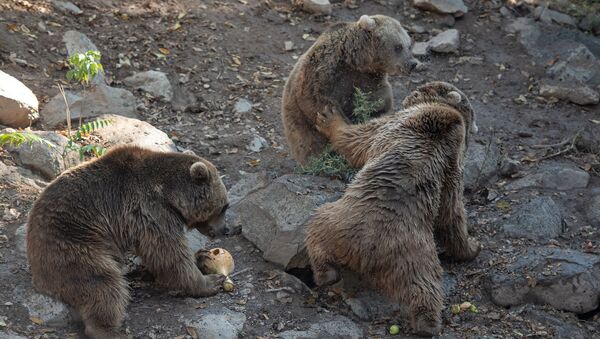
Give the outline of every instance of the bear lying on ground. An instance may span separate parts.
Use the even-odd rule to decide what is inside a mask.
[[[420,87],[404,100],[405,110],[357,125],[348,125],[342,113],[333,108],[322,111],[317,118],[317,128],[331,140],[334,149],[355,166],[363,166],[340,200],[324,205],[318,209],[308,226],[307,247],[316,284],[323,286],[340,280],[339,267],[347,267],[365,277],[374,287],[395,300],[409,305],[412,327],[419,335],[434,335],[441,331],[442,288],[442,270],[436,249],[436,238],[449,254],[460,261],[474,259],[480,251],[479,243],[468,236],[463,196],[463,165],[469,130],[475,128],[472,107],[464,94],[452,85],[441,82],[433,82]]]
[[[154,275],[157,281],[166,287],[192,297],[205,297],[217,294],[224,277],[219,275],[203,275],[196,266],[194,254],[189,248],[184,234],[187,228],[196,228],[204,234],[220,234],[228,232],[223,217],[228,204],[227,193],[217,170],[210,162],[194,155],[157,152],[133,146],[116,147],[100,158],[63,173],[46,188],[34,205],[28,220],[27,251],[34,287],[40,292],[63,302],[78,312],[84,322],[86,335],[92,338],[112,338],[125,337],[120,330],[129,299],[128,283],[121,273],[120,262],[126,252],[132,250],[141,257],[145,265]]]
[[[284,89],[282,104],[282,117],[284,130],[292,155],[298,163],[305,165],[312,157],[321,153],[328,142],[326,136],[315,128],[317,112],[322,111],[325,106],[331,106],[350,118],[354,109],[353,104],[353,97],[356,87],[369,94],[374,102],[380,99],[383,103],[381,109],[372,115],[377,116],[391,111],[393,104],[392,92],[387,74],[409,73],[418,63],[412,56],[411,47],[412,41],[398,21],[388,16],[378,15],[370,16],[364,15],[356,22],[337,23],[322,34],[306,53],[301,56],[291,72]]]

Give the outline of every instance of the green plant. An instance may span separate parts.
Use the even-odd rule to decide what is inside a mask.
[[[384,105],[383,99],[379,99],[374,101],[370,99],[370,92],[364,92],[359,88],[355,86],[355,91],[353,99],[353,104],[354,108],[351,119],[353,123],[364,123],[370,119],[374,113],[382,109]]]
[[[345,181],[350,181],[356,172],[347,162],[343,156],[334,151],[329,144],[323,151],[322,153],[315,157],[313,157],[307,165],[301,165],[297,168],[297,172],[302,174],[317,175],[322,176],[335,177]]]
[[[76,131],[74,135],[70,136],[67,144],[67,148],[78,152],[81,159],[83,160],[86,154],[91,154],[97,157],[99,157],[106,153],[106,149],[102,146],[90,144],[86,144],[82,146],[78,143],[87,142],[87,136],[94,131],[100,128],[110,125],[112,121],[108,119],[100,119],[84,124]]]
[[[27,143],[31,148],[33,145],[33,143],[39,143],[44,144],[50,148],[54,148],[56,146],[49,141],[43,138],[33,134],[27,132],[21,131],[13,131],[15,132],[4,133],[0,134],[0,146],[10,145],[14,147],[19,147]]]
[[[75,80],[84,86],[88,85],[90,80],[91,80],[99,73],[104,71],[103,66],[100,62],[101,58],[101,52],[93,50],[89,50],[83,53],[79,53],[72,55],[68,58],[68,62],[70,69],[66,75],[67,81]]]

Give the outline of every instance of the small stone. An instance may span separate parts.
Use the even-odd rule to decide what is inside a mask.
[[[548,24],[555,22],[562,25],[566,25],[574,27],[577,25],[577,21],[569,15],[565,14],[549,9],[544,5],[536,7],[534,11],[534,17],[539,20]]]
[[[291,51],[295,48],[293,42],[291,41],[285,41],[284,45],[285,51]]]
[[[15,128],[23,128],[29,126],[39,118],[38,109],[38,100],[31,90],[18,80],[5,72],[0,71],[0,124]]]
[[[413,55],[418,57],[421,56],[426,56],[429,52],[430,46],[428,42],[415,42],[412,48],[412,51]]]
[[[263,149],[268,145],[267,141],[262,137],[259,135],[253,135],[252,138],[246,147],[248,151],[256,153],[260,152]]]
[[[235,113],[242,114],[250,112],[252,109],[252,104],[251,102],[243,98],[238,100],[235,104],[234,109]]]
[[[502,156],[499,148],[497,144],[491,141],[487,144],[473,143],[469,145],[465,158],[464,173],[464,186],[467,191],[475,191],[489,183],[497,174],[502,160]]]
[[[458,52],[459,44],[459,34],[458,30],[454,29],[449,29],[437,35],[429,41],[429,45],[431,50],[435,52],[441,53],[445,53]]]
[[[503,5],[500,9],[500,12],[503,17],[508,18],[512,17],[512,14],[508,8],[504,6]]]
[[[170,82],[166,74],[158,71],[151,70],[149,71],[141,72],[126,78],[122,81],[126,85],[138,89],[140,89],[157,97],[159,97],[167,102],[171,101],[173,97],[173,90]]]
[[[565,100],[580,105],[594,105],[600,103],[600,94],[590,87],[583,85],[570,85],[563,83],[558,83],[552,84],[547,83],[541,84],[539,93],[541,97],[550,98],[554,97],[561,100]]]
[[[80,15],[84,12],[78,7],[70,2],[66,2],[54,0],[52,3],[55,8],[61,11],[66,14]]]
[[[552,198],[548,197],[538,197],[526,204],[515,209],[511,217],[503,226],[505,233],[509,236],[515,238],[525,238],[540,241],[546,241],[557,237],[562,231],[562,216],[559,208]]]
[[[426,31],[426,30],[423,26],[414,24],[410,26],[409,29],[411,32],[419,34],[427,32]]]
[[[462,0],[413,0],[414,6],[420,9],[430,11],[447,14],[456,14],[461,15],[467,13],[468,9]]]
[[[331,3],[327,0],[293,0],[293,4],[297,7],[306,12],[319,15],[327,15],[331,14],[332,10]]]

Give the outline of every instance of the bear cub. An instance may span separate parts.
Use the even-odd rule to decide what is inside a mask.
[[[364,15],[356,22],[345,22],[334,24],[320,36],[317,40],[299,59],[290,74],[284,89],[282,101],[282,119],[285,133],[292,155],[298,163],[305,165],[313,157],[321,153],[329,140],[315,128],[317,113],[323,110],[325,106],[330,106],[341,112],[348,118],[352,117],[355,88],[359,88],[364,92],[369,93],[373,101],[382,100],[383,106],[373,116],[379,116],[392,110],[393,106],[392,90],[388,78],[389,74],[408,74],[418,63],[411,53],[412,40],[398,21],[388,16],[378,15],[370,16]]]
[[[28,221],[27,240],[27,255],[31,270],[34,288],[40,292],[63,302],[79,313],[84,322],[86,335],[92,338],[126,338],[120,331],[130,297],[127,282],[121,272],[121,260],[130,249],[141,257],[145,265],[153,274],[159,283],[186,296],[205,297],[217,294],[224,278],[219,275],[203,275],[196,266],[194,254],[187,245],[185,230],[195,228],[205,234],[211,235],[227,233],[223,215],[228,206],[227,193],[217,170],[210,162],[195,155],[157,152],[133,146],[121,146],[110,150],[106,155],[64,173],[47,186],[32,208]]]
[[[307,248],[317,286],[328,285],[340,279],[339,267],[347,267],[363,276],[375,288],[396,301],[407,304],[410,310],[412,328],[417,334],[429,336],[438,334],[441,330],[442,288],[442,270],[436,247],[436,239],[448,254],[458,260],[471,260],[477,256],[481,248],[478,242],[468,236],[466,215],[463,199],[463,164],[468,141],[468,131],[475,129],[473,110],[466,96],[454,86],[443,82],[432,82],[420,87],[404,100],[405,110],[355,125],[348,125],[342,113],[332,108],[322,111],[317,118],[317,128],[331,140],[334,149],[344,156],[353,166],[362,167],[339,201],[322,205],[315,213],[307,228]]]

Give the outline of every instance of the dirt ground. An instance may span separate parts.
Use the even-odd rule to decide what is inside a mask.
[[[228,187],[238,181],[244,172],[266,171],[273,176],[294,172],[295,163],[289,155],[280,120],[280,100],[285,80],[296,59],[331,22],[356,19],[363,14],[385,14],[395,17],[406,26],[422,25],[427,33],[409,33],[417,41],[427,41],[432,30],[444,28],[440,18],[413,8],[408,1],[355,1],[356,7],[336,2],[331,18],[315,17],[294,10],[288,0],[190,0],[74,1],[84,12],[78,16],[57,12],[47,0],[4,0],[0,7],[0,65],[4,71],[21,80],[36,94],[42,105],[59,92],[54,84],[64,78],[66,50],[61,39],[65,31],[74,29],[86,34],[99,47],[108,79],[112,86],[121,87],[121,80],[137,71],[160,69],[174,79],[183,79],[176,86],[181,96],[194,96],[198,103],[184,112],[156,99],[138,92],[138,111],[145,120],[168,134],[177,144],[211,160],[220,170]],[[598,106],[582,107],[563,102],[551,103],[530,97],[528,104],[519,104],[513,100],[534,90],[544,73],[544,66],[535,64],[514,36],[502,30],[508,21],[498,13],[500,3],[488,1],[466,1],[470,11],[453,26],[461,32],[461,55],[432,55],[422,60],[427,66],[426,71],[391,78],[397,107],[405,95],[417,86],[431,80],[452,81],[469,96],[475,109],[480,130],[474,142],[494,141],[513,159],[540,158],[548,151],[531,145],[558,143],[600,118]],[[294,294],[291,300],[279,300],[271,289],[282,286],[284,280],[250,243],[239,235],[213,244],[230,249],[235,258],[238,271],[249,269],[235,278],[239,285],[250,284],[251,293],[244,295],[239,291],[205,299],[177,299],[153,287],[143,274],[132,275],[132,300],[126,321],[127,329],[137,338],[181,338],[194,336],[184,322],[220,305],[245,314],[247,319],[240,336],[251,338],[276,338],[281,331],[306,328],[317,320],[340,314],[351,318],[371,337],[386,337],[388,325],[401,324],[402,333],[408,333],[407,321],[396,313],[369,323],[355,317],[336,291],[319,290],[317,299],[306,291]],[[518,255],[532,244],[524,241],[508,240],[497,234],[504,212],[486,200],[488,189],[466,195],[473,235],[482,241],[485,249],[474,262],[459,264],[444,261],[444,268],[453,282],[444,313],[444,337],[600,337],[600,320],[595,312],[581,317],[540,306],[529,306],[506,309],[493,304],[485,291],[486,272]],[[24,258],[18,256],[13,240],[14,231],[23,224],[37,192],[2,188],[2,204],[15,210],[18,216],[0,221],[0,230],[9,237],[7,242],[0,241],[0,315],[5,316],[6,329],[28,338],[54,338],[77,337],[81,332],[81,325],[73,321],[61,326],[39,325],[31,321],[26,309],[15,302],[15,288],[31,288],[30,278]],[[590,190],[582,190],[559,198],[571,210],[568,233],[556,240],[557,246],[581,250],[597,250],[600,243],[598,236],[584,238],[579,231],[586,223],[581,216]],[[598,160],[591,155],[572,152],[549,160],[560,163],[571,162],[583,167]],[[452,316],[448,305],[464,301],[476,303],[480,313]],[[250,153],[245,147],[254,133],[268,140],[269,146],[260,153]],[[242,97],[254,104],[251,113],[236,114],[232,106]],[[507,201],[519,201],[526,192],[504,192]],[[482,57],[483,63],[458,62],[459,56]],[[523,172],[534,172],[540,162],[524,162]],[[592,165],[590,187],[598,187],[600,181]],[[8,56],[12,53],[27,63],[13,63]],[[284,50],[284,41],[293,41],[294,51]],[[38,30],[41,21],[52,34]],[[28,30],[11,31],[15,24]],[[128,58],[132,66],[119,66]]]

